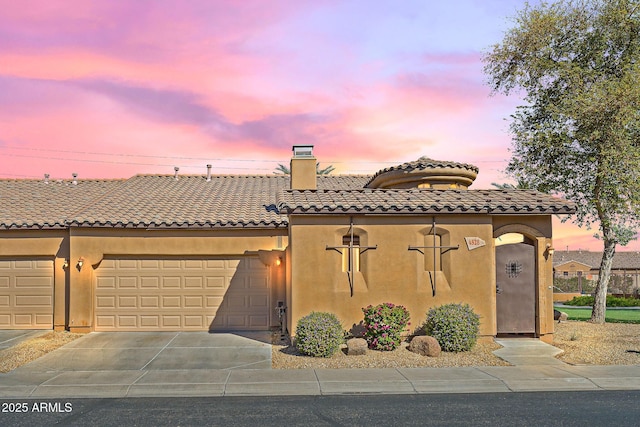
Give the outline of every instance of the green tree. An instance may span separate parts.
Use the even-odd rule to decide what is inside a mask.
[[[320,164],[318,161],[316,164],[316,174],[319,175],[327,175],[331,173],[336,168],[332,165],[327,166],[326,168],[320,169]],[[290,168],[285,165],[279,163],[274,172],[277,174],[282,174],[289,175],[290,173]]]
[[[274,173],[279,174],[289,175],[290,173],[290,168],[283,164],[278,164],[278,165],[275,170]]]
[[[514,26],[506,32],[501,43],[494,45],[483,57],[485,70],[494,93],[516,93],[523,96],[525,105],[519,106],[513,115],[510,128],[512,135],[512,156],[507,167],[507,174],[541,191],[558,194],[576,202],[578,210],[574,222],[581,226],[597,224],[604,247],[591,321],[597,323],[605,322],[606,296],[614,253],[617,245],[625,245],[633,238],[639,225],[640,211],[640,0],[566,0],[532,6],[528,4],[514,16]]]
[[[492,182],[491,185],[497,189],[509,190],[518,189],[531,189],[526,182],[525,182],[521,180],[515,185],[510,183],[500,183]]]

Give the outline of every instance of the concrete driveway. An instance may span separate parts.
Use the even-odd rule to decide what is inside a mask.
[[[202,332],[92,332],[56,350],[21,368],[33,372],[88,371],[133,371],[137,370],[152,371],[156,370],[215,369],[271,369],[271,349],[269,332],[215,333]]]

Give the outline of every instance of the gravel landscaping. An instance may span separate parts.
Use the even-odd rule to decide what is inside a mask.
[[[71,333],[64,331],[52,331],[45,334],[22,342],[12,347],[0,351],[0,372],[5,373],[17,368],[34,360],[82,336],[82,334]]]
[[[301,355],[291,346],[273,346],[272,355],[272,367],[276,369],[337,368],[385,368],[408,367],[449,367],[472,366],[503,366],[509,364],[493,354],[500,346],[492,341],[488,343],[478,343],[470,352],[452,353],[443,353],[437,358],[424,357],[408,351],[406,342],[400,349],[388,352],[368,350],[364,356],[347,356],[341,351],[329,358],[314,358]],[[640,324],[607,323],[602,325],[591,324],[587,322],[566,321],[556,325],[556,333],[554,345],[564,351],[558,358],[571,364],[618,365],[640,364]]]
[[[604,365],[627,365],[640,364],[640,324],[608,323],[599,325],[587,322],[567,321],[556,325],[556,329],[554,345],[565,351],[557,358],[571,364]]]
[[[347,356],[341,351],[329,358],[314,358],[301,355],[292,346],[272,345],[272,365],[274,369],[337,368],[386,368],[411,367],[505,366],[509,364],[492,354],[500,346],[493,342],[478,343],[470,352],[452,353],[443,352],[438,358],[424,357],[408,351],[406,343],[394,351],[376,351],[370,350],[363,356]],[[587,322],[566,321],[556,325],[556,332],[554,345],[565,351],[557,358],[571,364],[604,365],[629,365],[640,364],[640,324],[607,323],[602,325],[591,324]],[[10,348],[0,351],[0,372],[7,372],[32,361],[74,340],[83,335],[66,332],[53,331],[23,342]]]

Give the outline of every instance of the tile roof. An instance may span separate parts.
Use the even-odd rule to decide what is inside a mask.
[[[88,205],[94,200],[122,184],[125,180],[77,180],[77,185],[68,180],[51,180],[47,183],[43,180],[12,180],[0,179],[0,229],[20,229],[65,228],[66,220],[76,212]]]
[[[278,212],[275,205],[278,192],[289,187],[289,176],[279,175],[249,176],[227,175],[213,175],[209,183],[204,176],[180,175],[176,181],[173,175],[139,175],[128,180],[120,187],[77,214],[69,221],[69,225],[80,226],[147,228],[151,227],[170,228],[251,227],[270,228],[287,226],[288,222],[286,217]],[[318,188],[361,188],[369,176],[353,176],[345,175],[318,177]]]
[[[531,190],[421,190],[417,189],[403,190],[362,189],[358,190],[285,190],[280,193],[278,200],[278,208],[281,212],[290,214],[313,213],[331,213],[335,214],[352,213],[375,213],[379,214],[392,213],[421,214],[457,213],[510,214],[573,214],[576,209],[574,203]]]
[[[394,171],[399,171],[410,172],[416,170],[421,170],[435,168],[444,168],[465,169],[473,172],[477,174],[480,170],[477,166],[470,164],[447,161],[436,160],[423,156],[417,160],[408,162],[395,166],[385,168],[375,173],[365,185],[367,187],[381,175]]]
[[[575,251],[563,251],[555,250],[553,257],[553,265],[555,267],[572,262],[578,262],[590,266],[592,270],[599,270],[603,253],[599,252],[585,251],[581,250]],[[614,255],[612,269],[640,269],[640,252],[622,251],[617,251]]]
[[[331,175],[318,177],[318,190],[289,190],[289,176],[279,175],[212,175],[210,183],[201,175],[180,175],[176,181],[173,175],[138,175],[126,180],[79,180],[75,185],[68,181],[14,180],[0,180],[0,229],[27,229],[64,228],[69,226],[92,227],[149,227],[172,228],[250,227],[271,228],[288,226],[287,213],[422,213],[561,214],[574,212],[575,207],[572,203],[529,190],[382,190],[362,189],[371,176],[355,175]]]

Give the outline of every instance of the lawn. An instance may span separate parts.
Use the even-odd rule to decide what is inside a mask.
[[[626,309],[607,309],[606,314],[606,321],[613,323],[636,323],[640,324],[640,310]],[[569,320],[587,321],[591,318],[591,308],[576,308],[562,307],[557,309],[560,311],[567,313]]]

